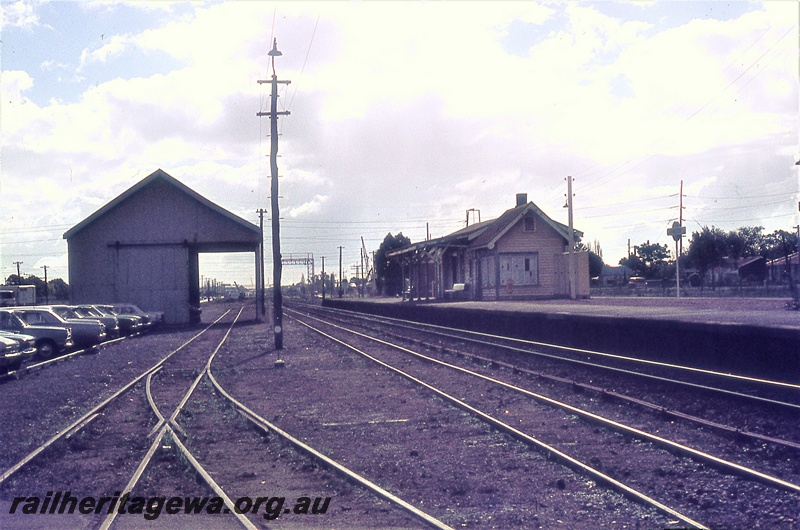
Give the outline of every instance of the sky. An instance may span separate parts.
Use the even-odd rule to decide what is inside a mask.
[[[269,108],[270,63],[268,53],[277,38],[276,74],[281,81],[278,107],[291,113],[279,118],[281,250],[284,256],[314,257],[317,273],[325,256],[326,272],[337,272],[341,245],[344,277],[352,276],[364,245],[371,254],[388,233],[406,235],[414,242],[464,228],[470,208],[487,221],[515,205],[515,193],[524,193],[553,220],[567,224],[566,176],[573,176],[574,224],[587,244],[599,244],[605,262],[615,266],[632,245],[648,242],[675,247],[666,231],[678,217],[681,181],[687,238],[706,225],[731,230],[747,225],[796,231],[799,201],[798,2],[790,0],[739,2],[662,1],[534,2],[170,2],[2,0],[0,16],[0,275],[32,274],[68,280],[66,231],[159,168],[222,207],[258,225],[258,208],[268,209],[264,226],[270,226],[269,118],[255,115]],[[254,284],[252,254],[201,255],[201,274],[225,283]],[[298,282],[306,267],[285,266],[284,283]]]

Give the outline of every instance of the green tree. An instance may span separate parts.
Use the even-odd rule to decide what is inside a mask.
[[[591,249],[581,242],[576,245],[576,250],[581,251],[588,251],[589,269],[590,277],[593,278],[599,276],[602,272],[604,265],[602,257],[602,251],[600,248],[599,244],[596,239]]]
[[[69,286],[64,280],[60,278],[56,278],[48,282],[49,289],[53,299],[62,301],[69,300]]]
[[[764,237],[764,245],[762,254],[768,260],[772,260],[785,257],[792,253],[797,251],[798,247],[798,241],[797,234],[793,232],[789,232],[779,229]]]
[[[15,274],[11,274],[6,280],[5,285],[27,285],[22,277]]]
[[[698,268],[701,278],[705,278],[706,273],[710,270],[722,264],[725,258],[728,254],[727,235],[723,230],[712,226],[711,228],[705,226],[698,232],[693,232],[689,244],[689,248],[686,254],[687,265]],[[714,279],[712,274],[712,289],[714,286]]]
[[[376,253],[374,261],[375,267],[376,286],[379,293],[390,296],[394,296],[401,293],[403,289],[403,285],[402,268],[399,262],[387,259],[386,254],[392,251],[411,244],[411,240],[401,233],[394,237],[391,233],[387,234]]]
[[[653,244],[646,242],[635,247],[635,253],[629,257],[620,260],[619,264],[629,268],[638,276],[642,276],[649,279],[660,278],[665,277],[667,261],[670,257],[670,253],[666,245]]]
[[[760,226],[754,227],[740,227],[736,232],[742,240],[742,244],[743,248],[742,257],[763,255],[765,244],[764,228]]]

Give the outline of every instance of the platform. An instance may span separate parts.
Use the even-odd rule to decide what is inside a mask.
[[[697,298],[599,297],[580,300],[543,300],[482,302],[402,301],[390,298],[327,299],[326,306],[516,337],[578,348],[641,356],[655,360],[785,380],[800,381],[800,312],[786,309],[787,298]]]
[[[495,302],[464,302],[440,305],[448,305],[535,313],[539,312],[548,313],[668,320],[699,323],[732,324],[796,329],[800,330],[800,311],[786,309],[787,298],[675,298],[653,297],[596,297],[582,300],[550,300]]]

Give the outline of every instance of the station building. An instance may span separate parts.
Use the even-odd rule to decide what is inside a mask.
[[[570,296],[569,253],[569,227],[554,221],[533,203],[527,201],[527,194],[517,194],[516,206],[506,211],[498,218],[473,224],[443,237],[412,244],[388,253],[386,258],[397,261],[401,265],[407,290],[406,295],[412,299],[437,299],[458,298],[474,300],[499,300],[566,297]],[[590,284],[588,252],[574,252],[577,297],[588,297]],[[575,231],[576,237],[582,236],[581,232]]]

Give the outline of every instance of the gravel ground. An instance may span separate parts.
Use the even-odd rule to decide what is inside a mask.
[[[240,401],[270,421],[432,515],[457,528],[670,528],[680,526],[668,517],[634,503],[569,470],[424,391],[285,319],[285,350],[274,352],[269,323],[255,323],[249,313],[219,352],[212,368],[220,383]],[[283,512],[268,520],[264,507],[250,519],[262,528],[417,528],[423,524],[298,453],[275,435],[249,428],[205,380],[177,420],[188,434],[186,445],[231,497],[284,498],[288,508],[299,498],[331,499],[324,513],[301,515]],[[0,471],[5,470],[38,445],[199,331],[199,329],[168,330],[120,342],[92,356],[83,356],[34,372],[17,381],[0,382],[6,405],[0,413],[3,428]],[[80,495],[109,495],[122,487],[151,442],[145,436],[155,423],[141,384],[78,435],[49,451],[44,457],[0,486],[0,528],[95,528],[99,516],[77,516],[55,520],[48,516],[8,516],[9,502],[16,496],[44,496],[47,491],[69,489]],[[689,487],[695,475],[712,472],[694,464],[648,465],[652,491],[671,481],[675,485],[662,493],[668,498],[692,505],[699,521],[709,514],[733,529],[746,522],[749,527],[791,528],[797,521],[797,499],[786,509],[779,506],[783,501],[767,502],[734,479],[724,478],[721,486]],[[165,440],[134,494],[143,496],[212,495]],[[210,354],[227,325],[196,341],[153,379],[153,393],[163,413],[168,414],[199,371],[199,359]],[[513,397],[442,374],[437,379],[476,403],[491,393],[493,411],[513,410],[510,421],[539,425],[549,412],[529,409]],[[232,517],[163,514],[154,522],[138,516],[118,517],[118,528],[224,528],[238,526]],[[638,464],[610,454],[611,443],[630,444],[614,434],[603,444],[583,444],[581,450],[621,478]],[[579,442],[570,427],[550,434],[566,449]],[[736,519],[736,513],[771,513],[769,518]],[[206,318],[229,307],[208,306],[203,313]]]
[[[235,368],[220,372],[220,382],[236,395],[246,396],[256,381],[269,390],[265,395],[255,395],[245,400],[246,404],[278,425],[383,486],[454,527],[467,528],[655,528],[671,526],[668,518],[635,504],[529,449],[523,444],[493,430],[477,420],[419,389],[317,336],[309,334],[286,318],[287,347],[279,354],[285,361],[284,368],[275,368],[276,353],[243,360]]]

